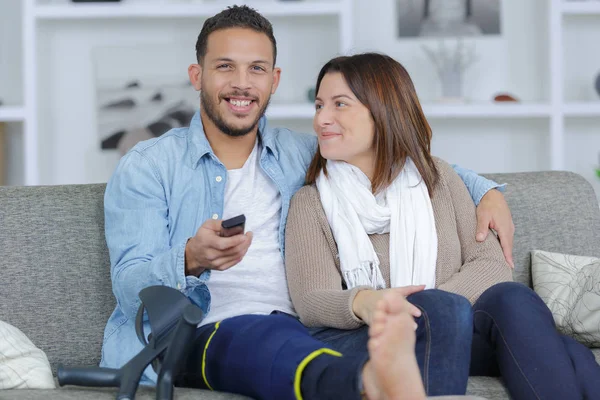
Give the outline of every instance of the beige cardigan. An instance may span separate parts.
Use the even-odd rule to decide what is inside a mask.
[[[354,329],[364,324],[353,312],[352,303],[357,293],[370,287],[358,287],[344,291],[336,244],[321,203],[316,185],[302,187],[292,199],[286,229],[285,261],[288,284],[294,306],[303,323],[309,327],[322,326],[344,329]],[[434,190],[432,201],[438,239],[438,254],[436,272],[436,288],[462,295],[473,304],[486,289],[497,283],[512,280],[512,273],[504,258],[498,239],[491,231],[484,243],[476,242],[476,209],[465,185],[450,165],[440,159],[435,159],[440,178]],[[390,285],[389,252],[389,234],[373,234],[370,238],[379,257],[381,270],[388,288]]]

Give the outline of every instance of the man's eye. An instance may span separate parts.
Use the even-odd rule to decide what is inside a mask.
[[[226,69],[230,68],[230,65],[228,64],[222,64],[217,67],[219,69]]]
[[[253,68],[252,66],[253,70],[261,72],[263,72],[266,70],[263,67],[259,66],[253,66]]]

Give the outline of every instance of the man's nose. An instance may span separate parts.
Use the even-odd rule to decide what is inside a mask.
[[[247,90],[251,88],[251,82],[247,71],[241,69],[237,71],[236,72],[234,78],[232,82],[232,86],[237,89],[242,90]]]

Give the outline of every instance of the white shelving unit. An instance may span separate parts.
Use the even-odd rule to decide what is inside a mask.
[[[21,98],[23,103],[16,105],[8,105],[0,106],[0,123],[19,123],[20,127],[16,130],[22,135],[23,151],[22,157],[15,156],[16,159],[22,159],[23,176],[24,184],[37,184],[39,176],[38,166],[37,123],[35,88],[35,52],[33,47],[24,46],[20,62],[14,61],[23,66],[29,72],[24,72]],[[18,2],[21,18],[21,31],[8,32],[11,38],[19,43],[28,43],[32,36],[34,21],[30,16],[32,3],[26,2]],[[0,79],[15,79],[10,76],[2,76]],[[33,76],[33,80],[29,81],[27,76]],[[0,8],[8,6],[5,2]]]
[[[39,185],[38,146],[37,112],[38,103],[37,84],[37,66],[44,61],[37,62],[37,38],[40,25],[56,20],[62,25],[78,21],[111,20],[114,24],[132,20],[151,19],[186,19],[211,16],[225,7],[223,2],[208,1],[204,3],[199,1],[189,3],[160,1],[147,2],[125,0],[121,3],[111,4],[74,4],[67,1],[57,4],[40,4],[35,0],[22,0],[22,24],[24,77],[24,104],[20,107],[0,107],[0,121],[23,122],[25,185]],[[565,118],[600,118],[600,101],[595,103],[569,102],[564,101],[564,73],[563,68],[564,56],[563,39],[564,19],[591,15],[600,16],[600,1],[584,0],[577,1],[559,0],[547,0],[549,12],[548,37],[549,45],[550,97],[547,103],[484,103],[450,104],[427,103],[422,105],[428,118],[449,119],[544,119],[549,122],[549,155],[551,168],[556,170],[565,169]],[[256,8],[268,17],[303,17],[330,16],[338,19],[339,53],[346,54],[353,49],[353,0],[327,0],[323,1],[309,0],[298,2],[283,2],[275,0],[251,0],[244,3]],[[272,104],[267,112],[268,117],[279,120],[310,120],[314,114],[313,106],[307,103]]]
[[[565,50],[563,41],[564,33],[564,18],[578,18],[582,16],[600,16],[600,2],[593,0],[565,0],[559,1],[551,0],[549,17],[550,43],[551,110],[550,153],[552,170],[565,170],[565,145],[566,141],[565,118],[594,117],[600,117],[600,101],[592,102],[565,102],[564,89],[565,72],[563,67]]]
[[[67,20],[72,19],[80,20],[85,19],[114,18],[186,18],[209,17],[223,10],[223,4],[217,3],[200,4],[202,3],[180,4],[175,3],[167,4],[122,4],[118,3],[90,4],[78,3],[80,4],[48,5],[36,6],[35,13],[36,18],[41,19]],[[268,17],[289,16],[306,16],[339,15],[344,12],[344,1],[339,1],[335,1],[286,3],[281,2],[270,4],[266,8],[264,2],[245,2],[249,5],[261,10],[262,14]]]
[[[225,5],[221,2],[197,2],[183,3],[163,1],[147,2],[128,2],[108,4],[78,4],[66,2],[55,4],[41,4],[36,0],[22,0],[23,35],[24,95],[24,105],[19,108],[0,107],[0,121],[22,121],[24,128],[24,153],[25,185],[36,185],[40,183],[38,150],[37,109],[38,98],[36,90],[37,71],[36,66],[38,27],[48,21],[58,21],[65,25],[72,21],[106,20],[127,21],[134,19],[165,18],[187,19],[212,16],[222,10]],[[347,53],[351,50],[353,31],[353,7],[352,0],[337,0],[290,2],[256,0],[235,2],[247,4],[257,9],[267,17],[306,17],[329,16],[338,17],[339,53]],[[269,108],[269,117],[280,119],[304,119],[312,117],[313,107],[309,104],[301,104],[279,105],[275,104]]]
[[[26,109],[22,107],[0,107],[0,122],[21,122],[25,121],[26,117]]]
[[[600,14],[600,2],[596,1],[588,0],[570,0],[563,3],[562,8],[562,12],[567,15],[583,15]]]

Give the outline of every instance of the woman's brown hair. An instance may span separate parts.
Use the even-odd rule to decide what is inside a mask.
[[[430,152],[432,132],[421,107],[417,94],[409,74],[401,64],[389,56],[375,53],[364,53],[355,55],[335,58],[324,65],[318,76],[316,87],[317,95],[324,76],[329,73],[341,73],[349,87],[360,102],[369,109],[375,125],[374,148],[376,160],[374,174],[371,184],[373,193],[377,193],[388,188],[404,167],[407,156],[412,159],[423,179],[431,196],[439,176]],[[318,149],[307,172],[306,181],[308,185],[314,183],[322,169],[326,175],[326,161]]]

